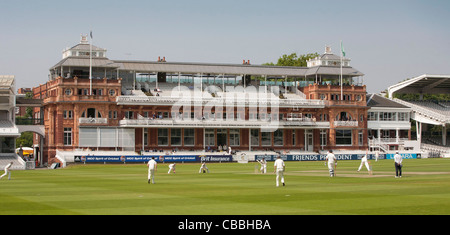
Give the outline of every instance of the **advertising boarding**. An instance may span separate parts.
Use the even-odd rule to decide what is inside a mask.
[[[74,156],[74,162],[91,163],[132,163],[147,162],[154,157],[157,162],[232,162],[232,155],[144,155],[114,156],[113,155],[105,156],[86,155],[84,156]]]

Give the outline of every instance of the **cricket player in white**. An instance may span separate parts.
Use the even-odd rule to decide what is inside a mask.
[[[1,179],[9,173],[8,179],[10,179],[10,172],[9,170],[13,164],[13,162],[11,162],[6,166],[5,166],[4,170],[4,174],[0,176],[0,180]]]
[[[157,163],[154,159],[154,157],[152,157],[152,159],[148,162],[147,166],[149,167],[148,172],[148,183],[152,182],[152,184],[155,184],[154,179],[155,173],[157,170]]]
[[[276,173],[276,187],[279,187],[279,181],[281,177],[281,183],[285,186],[284,178],[285,164],[283,160],[282,160],[280,156],[278,156],[277,159],[274,164],[274,170]]]
[[[175,175],[176,168],[175,170],[176,166],[176,163],[171,164],[169,165],[169,169],[168,174],[170,174],[171,170]]]
[[[267,166],[267,162],[264,157],[263,159],[262,157],[262,160],[257,160],[261,165],[260,172],[263,174],[267,173],[266,172]]]
[[[335,165],[337,165],[337,160],[332,150],[329,150],[329,152],[326,157],[326,161],[328,165],[328,168],[330,173],[330,177],[334,177],[335,175]]]
[[[369,173],[369,175],[372,175],[372,171],[369,165],[369,163],[367,159],[368,155],[368,154],[367,150],[365,156],[364,155],[361,159],[361,163],[358,169],[358,173],[360,171],[363,166],[364,165],[365,165]]]
[[[208,167],[207,167],[205,162],[203,162],[199,170],[199,173],[201,173],[203,169],[204,173],[206,171],[208,174],[209,172],[209,171]]]

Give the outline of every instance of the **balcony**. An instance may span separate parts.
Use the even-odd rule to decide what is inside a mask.
[[[173,104],[182,105],[190,105],[194,104],[205,105],[222,105],[227,104],[231,101],[235,107],[241,107],[258,106],[276,107],[297,108],[301,107],[310,108],[325,108],[325,101],[321,100],[295,99],[261,98],[263,99],[251,98],[240,98],[228,100],[224,97],[209,97],[193,96],[186,99],[176,97],[160,96],[120,96],[116,98],[117,105],[175,105]]]
[[[79,124],[82,125],[90,125],[88,126],[97,125],[107,125],[108,123],[108,119],[106,118],[79,118]]]
[[[337,127],[357,127],[358,125],[358,121],[354,120],[350,120],[352,121],[334,121],[334,126]]]
[[[331,127],[329,122],[316,122],[310,119],[306,120],[268,120],[270,121],[262,120],[252,120],[230,119],[205,120],[191,119],[168,119],[126,119],[120,120],[119,125],[122,127],[133,127],[138,128],[143,127],[166,128],[174,127],[175,128],[247,128],[251,129],[268,128],[270,129],[275,128],[290,128],[305,129],[310,128],[312,129],[327,128]]]

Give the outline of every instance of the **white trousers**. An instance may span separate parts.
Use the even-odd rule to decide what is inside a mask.
[[[328,163],[328,167],[330,174],[330,176],[333,177],[335,172],[334,173],[335,169],[335,163],[331,162]]]
[[[199,172],[200,173],[203,171],[201,170],[206,170],[207,172],[208,173],[209,173],[209,169],[205,166],[206,167],[201,166],[203,167],[200,167]]]
[[[266,173],[266,169],[267,169],[266,165],[262,165],[260,169],[261,173],[265,174]]]
[[[5,176],[8,175],[9,172],[9,178],[7,179],[10,179],[10,175],[11,177],[10,172],[8,169],[5,169],[5,173],[4,174],[0,176],[0,180],[1,179]]]
[[[156,183],[154,181],[155,171],[154,169],[150,169],[148,172],[148,180],[151,180],[152,184]]]
[[[370,169],[369,165],[367,161],[362,161],[358,169],[359,172],[363,166],[364,164],[369,172],[370,170]]]
[[[284,170],[282,169],[277,169],[276,174],[276,185],[278,188],[279,184],[280,179],[281,179],[281,183],[284,183]]]

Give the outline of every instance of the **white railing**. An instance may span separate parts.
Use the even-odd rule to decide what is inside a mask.
[[[117,105],[122,105],[130,104],[137,105],[171,105],[175,104],[182,105],[200,104],[205,105],[221,105],[228,104],[230,100],[235,106],[267,105],[287,107],[298,107],[305,106],[307,107],[314,106],[325,107],[325,102],[321,100],[292,99],[266,98],[267,97],[257,98],[248,98],[228,99],[225,97],[210,97],[190,96],[186,99],[175,97],[153,96],[120,96],[116,98]]]
[[[107,118],[79,118],[79,124],[107,124],[108,122]]]
[[[358,121],[334,121],[334,126],[337,126],[335,127],[340,126],[340,127],[343,126],[349,126],[354,127],[358,126]]]
[[[228,119],[205,120],[191,119],[148,119],[124,119],[119,122],[119,126],[125,127],[129,126],[138,127],[155,126],[162,127],[166,126],[169,127],[176,126],[174,127],[186,126],[191,127],[210,128],[217,127],[215,128],[226,127],[234,127],[257,128],[266,126],[270,127],[277,126],[291,127],[302,126],[312,126],[316,127],[329,128],[330,125],[329,122],[315,122],[310,119],[301,121],[280,121],[274,120],[270,121],[262,120],[250,120]]]

